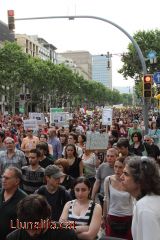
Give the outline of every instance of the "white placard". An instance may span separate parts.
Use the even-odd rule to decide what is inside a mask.
[[[88,131],[86,135],[86,149],[91,150],[106,150],[108,146],[108,138],[109,138],[107,133],[103,133],[95,132]]]
[[[38,124],[44,124],[45,122],[44,114],[43,113],[31,112],[29,114],[29,118],[32,119],[36,119]]]
[[[112,123],[112,114],[113,110],[111,109],[104,108],[102,114],[102,125],[111,125]]]
[[[67,112],[50,112],[50,123],[51,125],[55,124],[54,125],[59,127],[62,126],[67,127],[69,126],[68,122],[69,118],[69,116]]]
[[[24,126],[24,130],[27,130],[28,128],[34,130],[38,130],[38,124],[36,119],[26,119],[28,120],[23,120]]]

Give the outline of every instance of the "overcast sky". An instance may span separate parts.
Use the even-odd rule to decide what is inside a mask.
[[[7,10],[11,9],[15,10],[15,18],[28,17],[49,16],[90,15],[105,18],[117,24],[127,31],[131,36],[136,32],[140,30],[149,30],[159,28],[160,24],[160,19],[159,14],[160,10],[160,0],[154,0],[151,1],[147,0],[43,0],[0,0],[0,20],[1,20],[7,23]],[[50,19],[52,20],[16,21],[16,33],[25,33],[29,35],[38,35],[57,47],[57,52],[60,52],[70,50],[86,50],[93,54],[107,54],[108,51],[113,54],[112,60],[113,68],[113,85],[116,86],[128,86],[133,84],[132,80],[125,81],[121,75],[117,73],[117,71],[121,65],[119,54],[127,51],[127,46],[130,41],[121,31],[108,23],[92,19],[75,19],[73,22],[66,19]]]

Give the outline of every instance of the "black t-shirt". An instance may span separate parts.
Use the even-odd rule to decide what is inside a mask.
[[[57,191],[53,193],[49,193],[46,187],[47,186],[42,186],[35,192],[41,195],[45,196],[52,209],[52,220],[57,221],[59,221],[59,219],[63,210],[65,203],[71,200],[71,196],[70,195],[67,191],[63,186],[59,186],[58,190]]]
[[[34,238],[30,236],[29,235],[25,230],[22,229],[18,229],[8,235],[6,239],[7,240],[77,240],[77,238],[75,232],[73,230],[59,229],[53,230],[55,229],[48,229],[45,233],[41,234],[35,238],[34,236]]]
[[[73,164],[71,165],[70,166],[68,171],[68,175],[69,175],[74,178],[76,179],[77,178],[80,176],[80,169],[79,165],[81,160],[80,158],[75,158],[75,160]]]
[[[52,165],[53,163],[53,161],[49,158],[51,157],[47,157],[45,158],[41,161],[39,161],[39,165],[44,168],[45,168],[49,165]]]
[[[1,190],[0,193],[0,238],[1,240],[5,239],[6,235],[12,231],[11,226],[11,220],[14,221],[17,219],[17,213],[16,215],[17,206],[18,202],[27,196],[27,194],[20,189],[17,189],[16,191],[11,198],[6,201],[4,201],[4,190]]]

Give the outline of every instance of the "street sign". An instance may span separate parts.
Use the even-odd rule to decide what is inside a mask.
[[[22,114],[25,112],[24,107],[25,106],[19,106],[19,113],[23,113]]]
[[[153,50],[152,50],[148,53],[147,58],[150,59],[154,59],[156,57],[157,53]]]
[[[160,84],[160,72],[157,72],[153,74],[153,79],[156,84]]]

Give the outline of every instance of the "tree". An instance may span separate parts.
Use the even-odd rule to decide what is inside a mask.
[[[157,71],[160,67],[160,30],[155,30],[143,31],[139,31],[133,35],[134,38],[138,44],[146,61],[147,71],[152,74]],[[119,70],[119,74],[120,72],[126,80],[128,76],[135,79],[136,87],[136,93],[140,96],[142,96],[141,87],[142,89],[140,82],[142,82],[142,67],[136,51],[132,43],[131,42],[128,46],[128,52],[122,56],[121,60],[123,64],[122,68]],[[147,57],[148,53],[152,50],[154,50],[157,54],[157,63],[152,65]]]
[[[4,48],[0,48],[0,85],[5,87],[2,89],[6,89],[7,86],[8,88],[8,101],[11,106],[10,110],[14,112],[15,110],[15,104],[16,96],[19,94],[22,84],[25,80],[27,76],[25,73],[28,58],[26,54],[23,53],[21,47],[20,47],[15,43],[6,42],[3,47]]]

